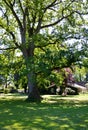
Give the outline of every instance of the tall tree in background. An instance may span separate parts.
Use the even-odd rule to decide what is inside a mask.
[[[7,87],[7,86],[10,82],[11,77],[11,73],[12,61],[12,57],[9,57],[13,55],[13,54],[14,53],[9,50],[6,51],[3,51],[3,54],[1,51],[0,58],[0,76],[1,76],[3,80],[2,84],[4,84],[4,87],[8,88]]]
[[[83,1],[84,0],[65,0],[67,1],[61,0],[1,0],[0,3],[0,23],[1,33],[0,31],[1,37],[0,35],[1,40],[0,44],[4,43],[4,45],[5,49],[9,48],[10,49],[16,49],[18,48],[22,53],[25,60],[26,70],[27,70],[28,84],[29,90],[28,99],[30,100],[34,100],[35,99],[40,100],[40,96],[36,85],[36,78],[35,65],[36,51],[38,54],[40,50],[45,51],[47,46],[55,45],[55,44],[59,45],[63,43],[65,39],[66,40],[72,37],[78,38],[73,34],[77,31],[69,31],[70,29],[70,25],[75,28],[76,27],[81,26],[83,21],[83,17],[82,16],[87,14],[86,10],[87,0]],[[67,34],[66,30],[67,31],[69,32]]]

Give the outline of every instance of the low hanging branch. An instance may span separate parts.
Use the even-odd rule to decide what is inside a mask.
[[[0,50],[3,50],[1,51],[6,50],[14,50],[18,48],[16,47],[11,47],[9,48],[0,48]]]

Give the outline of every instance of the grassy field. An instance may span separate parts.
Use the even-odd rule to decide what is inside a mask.
[[[25,101],[26,97],[25,95],[13,94],[15,95],[8,94],[6,95],[1,95],[0,98],[0,130],[88,130],[88,94],[83,94],[75,96],[71,96],[63,97],[57,95],[51,96],[53,95],[47,95],[43,96],[44,100],[40,103],[29,103]]]

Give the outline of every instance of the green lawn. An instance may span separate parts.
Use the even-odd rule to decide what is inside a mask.
[[[18,95],[13,94],[15,95],[7,94],[9,95],[1,95],[0,98],[0,130],[88,130],[88,94],[82,94],[77,96],[73,96],[61,97],[56,95],[54,96],[47,95],[43,96],[44,98],[45,99],[41,102],[43,103],[31,103],[25,102],[26,96]]]

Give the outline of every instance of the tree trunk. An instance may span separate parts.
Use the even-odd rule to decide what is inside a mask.
[[[29,50],[28,48],[24,48],[23,53],[25,61],[26,67],[28,74],[27,73],[28,83],[28,96],[27,101],[41,101],[41,99],[36,83],[36,78],[34,70],[32,66],[33,65],[34,67],[34,50],[33,46],[30,46]]]
[[[35,77],[33,73],[34,72],[30,72],[29,74],[28,72],[28,96],[27,100],[29,101],[36,102],[34,101],[39,101],[40,103],[41,99],[40,94],[37,87]]]

